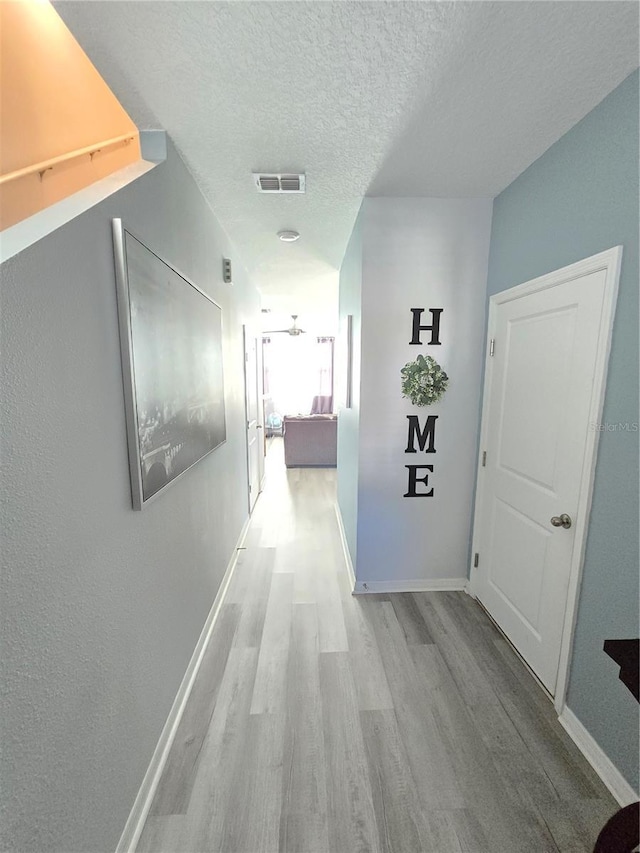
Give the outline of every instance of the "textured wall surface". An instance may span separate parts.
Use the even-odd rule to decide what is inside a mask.
[[[2,572],[0,637],[4,699],[1,721],[3,752],[1,799],[2,849],[14,851],[110,851],[116,845],[247,514],[246,453],[244,418],[242,323],[258,316],[259,304],[234,251],[181,161],[171,147],[167,162],[6,263],[2,269]],[[203,460],[140,513],[131,510],[110,218],[118,215],[147,244],[223,305],[227,442]],[[221,283],[222,255],[234,258],[234,286]]]
[[[490,295],[621,243],[624,249],[603,420],[611,424],[638,424],[638,75],[636,71],[495,200],[489,271]],[[601,651],[605,639],[638,637],[639,552],[638,547],[638,433],[618,429],[601,433],[567,704],[633,786],[638,789],[638,704],[618,678],[618,666]]]
[[[340,332],[339,339],[342,363],[338,365],[337,373],[343,373],[343,386],[346,381],[347,339],[347,316],[352,315],[352,392],[350,409],[344,406],[346,398],[346,384],[343,389],[339,400],[338,437],[337,498],[352,563],[355,569],[357,558],[357,525],[358,503],[361,352],[361,298],[362,276],[362,214],[357,219],[340,271],[339,314]]]
[[[139,127],[162,127],[168,131],[244,257],[259,286],[268,292],[272,310],[285,310],[277,301],[285,283],[296,298],[286,312],[304,314],[303,303],[321,311],[329,295],[337,302],[337,273],[363,196],[494,197],[638,66],[638,15],[636,2],[370,2],[343,0],[331,2],[80,2],[69,0],[55,5],[102,75]],[[309,181],[306,196],[257,197],[249,176],[251,169],[305,170]],[[276,230],[293,226],[303,235],[297,246],[284,246],[273,239]]]
[[[492,201],[484,200],[366,198],[362,210],[362,365],[360,419],[357,581],[380,582],[465,578],[475,457],[486,281]],[[449,388],[441,402],[421,409],[402,397],[400,369],[420,353],[433,356],[450,376]],[[430,414],[437,415],[435,453],[406,454],[409,415],[418,415],[422,426]],[[429,308],[442,308],[439,346],[410,346],[413,307],[426,309],[421,322],[430,323]],[[433,464],[429,486],[435,488],[433,497],[407,498],[407,464]],[[425,345],[430,333],[423,333]]]

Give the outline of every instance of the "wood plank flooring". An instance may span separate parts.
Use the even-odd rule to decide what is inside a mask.
[[[269,453],[266,488],[255,509],[250,529],[137,848],[138,853],[415,853],[590,853],[600,827],[618,807],[557,721],[552,704],[479,606],[462,592],[351,596],[335,515],[335,469],[284,469],[281,439],[274,439]]]

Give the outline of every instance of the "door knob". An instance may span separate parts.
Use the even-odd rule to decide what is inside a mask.
[[[570,528],[572,524],[572,521],[569,515],[564,513],[559,516],[554,516],[550,519],[551,523],[555,527],[562,527],[566,529]]]

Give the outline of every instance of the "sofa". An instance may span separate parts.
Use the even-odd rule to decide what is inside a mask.
[[[329,414],[319,414],[304,416],[285,416],[283,428],[285,464],[287,468],[298,467],[337,467],[337,416]]]

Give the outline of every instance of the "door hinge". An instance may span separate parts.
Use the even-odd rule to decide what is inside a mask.
[[[494,356],[495,344],[495,339],[491,338],[490,340],[489,349],[489,356],[492,357]]]
[[[474,558],[474,568],[477,568],[479,565],[479,553],[475,553]]]
[[[487,452],[485,451],[483,451],[482,456],[482,467],[486,467]]]

